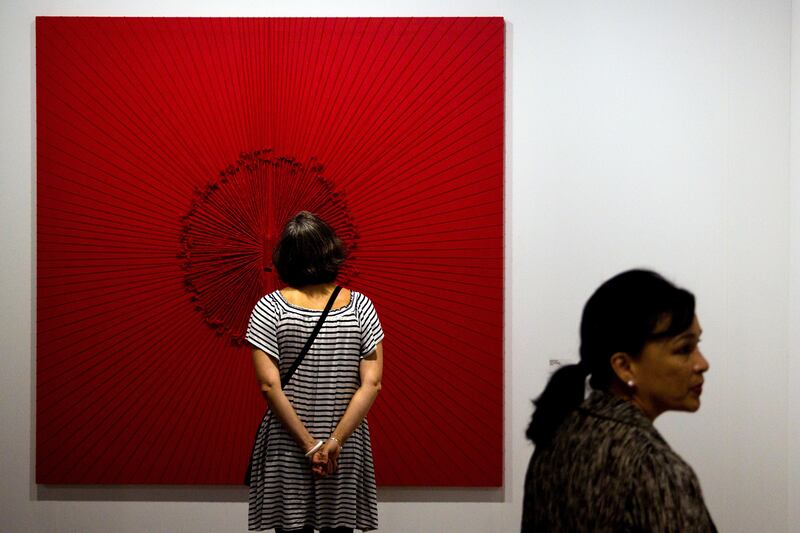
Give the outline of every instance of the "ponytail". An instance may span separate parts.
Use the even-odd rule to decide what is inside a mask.
[[[583,364],[574,364],[561,367],[551,376],[543,392],[534,402],[535,410],[525,435],[538,447],[550,443],[557,429],[567,416],[581,405],[584,399],[586,378],[588,374]]]

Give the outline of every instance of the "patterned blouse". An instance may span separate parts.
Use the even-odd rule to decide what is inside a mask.
[[[699,483],[691,467],[672,450],[647,417],[632,404],[609,394],[595,391],[560,427],[550,446],[535,450],[526,475],[522,525],[522,532],[591,532],[595,533],[646,532],[705,533],[717,531],[704,503]]]

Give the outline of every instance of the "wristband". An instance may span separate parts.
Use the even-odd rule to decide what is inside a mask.
[[[317,451],[324,445],[324,441],[319,440],[309,451],[305,453],[305,457],[309,457],[312,455]]]
[[[337,443],[340,448],[342,448],[342,442],[336,437],[332,435],[329,438],[329,440],[333,440]]]

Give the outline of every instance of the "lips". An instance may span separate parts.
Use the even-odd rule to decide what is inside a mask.
[[[690,390],[698,396],[702,394],[703,384],[701,383],[691,388]]]

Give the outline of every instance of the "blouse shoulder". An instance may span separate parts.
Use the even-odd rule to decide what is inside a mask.
[[[642,478],[648,478],[652,480],[660,480],[670,486],[682,486],[688,484],[696,483],[696,476],[692,468],[675,452],[667,444],[651,439],[636,439],[635,446],[631,447],[635,452],[632,457]]]
[[[372,353],[376,348],[377,344],[383,340],[384,334],[380,320],[372,302],[368,297],[356,291],[351,291],[351,301],[353,310],[361,332],[361,356],[364,357]]]
[[[362,293],[355,290],[351,290],[351,297],[352,305],[358,314],[371,313],[375,313],[374,305],[369,297]]]
[[[282,313],[277,295],[273,292],[262,297],[255,305],[252,311],[245,335],[245,339],[255,348],[257,348],[279,360],[279,351],[277,343],[277,331],[278,323],[281,319]]]
[[[706,507],[698,479],[691,466],[687,463],[663,441],[663,440],[640,441],[637,452],[633,458],[636,482],[633,488],[631,513],[637,517],[637,522],[653,531],[707,532],[716,530]]]
[[[254,308],[255,311],[257,309],[263,312],[268,312],[271,314],[275,314],[279,315],[285,307],[283,304],[283,299],[280,297],[278,289],[261,297]]]
[[[369,301],[369,298],[361,292],[352,289],[350,290],[351,294],[351,297],[354,303],[356,303],[360,301]]]

